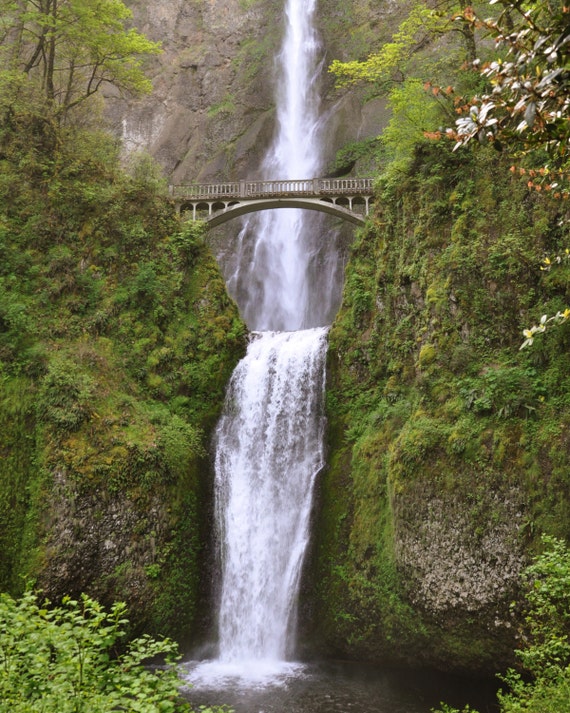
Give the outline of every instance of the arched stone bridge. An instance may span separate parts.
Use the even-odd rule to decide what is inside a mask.
[[[373,197],[372,178],[358,178],[324,179],[316,179],[288,180],[245,181],[221,183],[178,185],[170,185],[169,191],[179,210],[192,211],[192,220],[204,219],[210,227],[218,226],[238,216],[257,211],[278,208],[298,208],[315,210],[331,214],[358,225],[363,225],[369,212]]]

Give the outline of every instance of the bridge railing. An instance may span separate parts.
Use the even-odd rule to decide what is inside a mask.
[[[175,199],[198,200],[235,199],[248,199],[264,197],[273,197],[335,195],[342,195],[353,196],[361,194],[372,194],[373,178],[346,178],[324,179],[315,178],[313,179],[288,180],[243,181],[220,183],[177,185],[170,186],[170,193]]]
[[[373,188],[373,178],[340,178],[338,179],[319,179],[319,190],[323,193],[334,193],[338,195],[345,194],[371,193]]]
[[[240,186],[239,182],[232,182],[230,183],[200,184],[176,185],[170,187],[170,192],[173,197],[181,197],[190,199],[195,198],[214,199],[218,197],[239,197],[240,190]]]

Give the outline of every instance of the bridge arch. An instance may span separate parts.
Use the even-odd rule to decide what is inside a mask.
[[[373,198],[373,180],[368,178],[321,179],[320,178],[294,180],[243,181],[212,184],[198,184],[170,186],[170,192],[177,205],[178,210],[191,210],[193,219],[201,218],[205,212],[209,228],[221,225],[239,216],[268,209],[295,208],[313,210],[330,214],[357,225],[363,225]],[[360,212],[354,209],[358,206],[364,209]]]
[[[251,213],[272,209],[295,208],[312,210],[330,214],[357,225],[365,225],[365,216],[356,213],[341,205],[308,198],[275,198],[246,201],[229,205],[223,209],[214,210],[217,204],[212,205],[213,212],[205,218],[206,225],[211,228],[219,226],[235,218]],[[201,208],[203,204],[196,206]]]

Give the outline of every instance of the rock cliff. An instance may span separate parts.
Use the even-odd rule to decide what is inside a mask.
[[[274,130],[275,54],[278,50],[282,28],[282,3],[278,0],[170,0],[158,4],[137,2],[127,2],[133,12],[135,25],[152,39],[162,42],[164,52],[149,65],[154,87],[152,95],[137,102],[109,95],[109,120],[129,151],[145,150],[155,157],[172,183],[255,177]],[[337,150],[347,142],[377,136],[386,118],[383,100],[373,100],[363,103],[354,91],[337,94],[327,73],[328,62],[334,57],[347,57],[357,46],[364,52],[365,40],[379,42],[383,34],[372,30],[384,20],[386,33],[397,15],[391,2],[344,3],[340,10],[335,3],[323,2],[319,11],[323,49],[322,73],[319,80],[323,83],[323,134],[326,138],[326,160],[332,163]]]
[[[498,670],[510,663],[521,632],[518,605],[520,572],[536,549],[541,531],[568,538],[569,510],[567,425],[570,419],[566,382],[569,329],[561,329],[532,350],[519,352],[525,315],[539,314],[566,299],[564,281],[540,279],[540,255],[562,249],[558,227],[564,223],[565,205],[529,193],[493,151],[454,153],[442,143],[418,145],[412,164],[396,183],[385,180],[379,187],[374,218],[352,247],[342,306],[330,335],[328,399],[330,425],[329,467],[323,476],[305,602],[307,640],[334,655],[421,663],[465,670]]]

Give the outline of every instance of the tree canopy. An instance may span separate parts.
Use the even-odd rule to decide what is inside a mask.
[[[0,0],[0,92],[5,108],[13,109],[27,92],[32,91],[37,99],[38,93],[57,120],[64,121],[69,115],[70,111],[82,104],[99,90],[103,84],[110,83],[122,91],[138,94],[149,92],[152,86],[142,70],[142,58],[160,52],[160,44],[151,41],[134,29],[127,26],[132,13],[120,0]]]
[[[482,6],[445,0],[434,7],[424,2],[415,2],[391,41],[363,61],[333,62],[330,68],[340,86],[357,82],[369,82],[387,89],[389,81],[404,82],[412,77],[426,81],[429,94],[438,94],[437,80],[421,75],[426,62],[410,64],[411,57],[439,35],[459,29],[463,37],[463,68],[480,76],[477,89],[469,93],[462,88],[462,72],[450,68],[444,78],[454,89],[446,93],[453,101],[452,111],[459,116],[447,135],[456,141],[456,147],[464,146],[473,139],[493,143],[498,150],[508,148],[511,153],[519,156],[542,151],[543,171],[534,175],[547,177],[553,189],[568,177],[570,150],[570,9],[564,0],[491,0]],[[495,16],[485,17],[493,9]]]
[[[512,152],[527,153],[538,149],[547,155],[545,170],[555,184],[568,173],[570,153],[570,10],[562,0],[535,0],[529,3],[518,0],[503,1],[503,10],[497,19],[479,19],[469,10],[464,16],[475,25],[485,29],[495,41],[497,56],[491,61],[483,63],[476,61],[475,65],[487,81],[486,90],[469,101],[464,115],[457,120],[455,129],[449,133],[456,138],[458,147],[476,138],[482,141],[490,140],[501,150],[506,143]],[[499,0],[491,0],[493,6]]]
[[[383,45],[378,52],[371,53],[366,60],[362,61],[357,60],[345,62],[334,60],[329,69],[337,78],[337,86],[344,86],[364,81],[369,82],[384,83],[392,79],[394,73],[399,74],[402,80],[404,73],[404,65],[409,58],[426,40],[429,36],[441,28],[441,19],[434,10],[423,3],[417,3],[412,8],[409,14],[403,21],[390,42]]]
[[[459,33],[461,37],[464,57],[472,62],[476,57],[476,40],[475,29],[469,14],[463,14],[472,9],[466,0],[441,0],[435,4],[421,0],[416,0],[411,6],[408,13],[393,36],[391,41],[383,45],[378,51],[370,53],[366,59],[343,62],[335,60],[331,63],[330,70],[337,78],[337,86],[343,86],[361,82],[374,82],[382,88],[389,87],[390,83],[404,81],[409,74],[408,67],[410,60],[417,54],[440,36]]]

